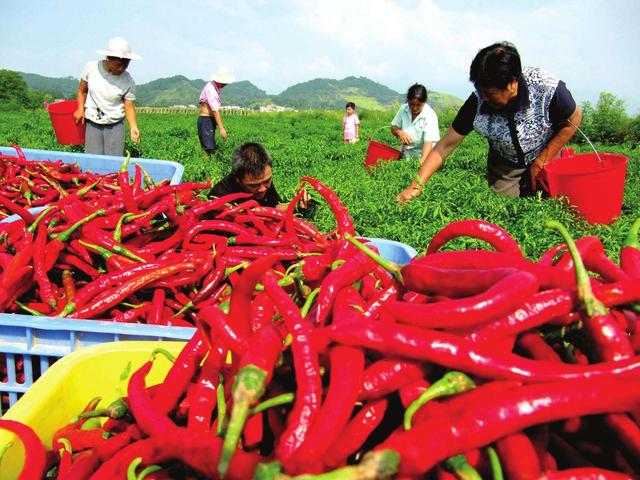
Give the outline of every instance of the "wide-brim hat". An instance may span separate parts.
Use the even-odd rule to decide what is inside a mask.
[[[227,67],[221,66],[216,72],[211,75],[211,81],[213,81],[222,84],[230,84],[235,81],[235,77]]]
[[[118,37],[114,37],[109,41],[108,46],[106,50],[98,50],[97,53],[108,57],[114,57],[133,60],[140,60],[143,58],[139,55],[134,53],[133,52],[129,44],[124,38]]]

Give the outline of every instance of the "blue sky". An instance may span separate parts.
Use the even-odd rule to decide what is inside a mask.
[[[78,76],[85,62],[98,58],[95,50],[105,48],[110,36],[124,36],[144,59],[129,66],[137,84],[181,73],[189,78],[207,79],[219,65],[229,66],[240,80],[249,80],[268,93],[278,93],[293,84],[319,77],[340,79],[350,75],[365,76],[403,93],[414,82],[423,83],[431,90],[449,93],[465,98],[472,89],[467,79],[469,64],[478,49],[498,40],[509,40],[518,47],[525,65],[544,67],[564,80],[578,102],[596,102],[601,91],[608,91],[625,101],[630,114],[640,114],[640,97],[637,85],[640,74],[640,34],[636,28],[640,12],[639,0],[502,1],[460,0],[109,0],[2,0],[3,24],[0,30],[0,67],[50,76]]]

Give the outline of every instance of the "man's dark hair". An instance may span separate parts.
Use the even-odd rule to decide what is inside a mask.
[[[345,109],[350,107],[355,110],[356,108],[356,106],[354,102],[347,102],[347,105],[346,103]]]
[[[498,42],[482,49],[477,53],[470,66],[470,80],[478,88],[496,88],[504,90],[513,80],[517,80],[521,74],[522,70],[520,57],[515,46],[508,42]]]
[[[266,149],[261,144],[255,143],[246,143],[238,147],[233,154],[231,161],[233,175],[241,181],[247,174],[251,176],[258,176],[262,175],[267,166],[272,166],[272,160]]]
[[[410,87],[407,92],[406,99],[408,104],[411,100],[416,100],[422,103],[426,103],[428,98],[428,93],[426,87],[420,84],[416,83]]]

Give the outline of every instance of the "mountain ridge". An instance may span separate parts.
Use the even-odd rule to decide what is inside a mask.
[[[273,104],[302,110],[307,109],[343,109],[346,101],[353,101],[359,109],[388,110],[395,108],[404,101],[404,95],[367,77],[349,76],[342,79],[317,78],[291,85],[278,94],[268,94],[248,80],[239,81],[225,87],[222,93],[223,105],[235,105],[246,108],[257,108],[264,105]],[[206,81],[199,79],[189,79],[183,75],[175,75],[170,77],[159,78],[136,86],[137,104],[141,106],[154,106],[161,107],[197,104],[200,92]],[[54,78],[31,73],[18,72],[31,89],[52,94],[56,98],[74,98],[79,80],[71,76]],[[453,95],[429,90],[429,104],[436,110],[461,107],[463,100]]]

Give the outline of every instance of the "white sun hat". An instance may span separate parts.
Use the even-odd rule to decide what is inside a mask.
[[[235,77],[227,67],[221,66],[215,73],[211,75],[211,80],[221,84],[230,84],[235,81]]]
[[[128,42],[123,38],[119,37],[115,37],[110,39],[106,50],[98,50],[97,53],[101,55],[126,59],[140,60],[143,58],[133,52]]]

